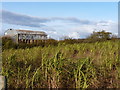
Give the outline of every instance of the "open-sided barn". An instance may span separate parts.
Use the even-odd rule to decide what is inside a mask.
[[[35,31],[25,30],[13,29],[9,29],[5,32],[5,36],[9,36],[17,43],[21,42],[28,43],[33,43],[38,41],[36,40],[46,40],[47,38],[47,34],[45,32],[39,31]]]

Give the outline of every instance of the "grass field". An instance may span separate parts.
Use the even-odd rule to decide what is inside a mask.
[[[64,44],[56,46],[40,47],[35,47],[28,49],[9,49],[2,52],[2,58],[3,66],[2,71],[3,75],[7,76],[8,80],[8,87],[11,88],[120,88],[120,60],[118,57],[118,41],[108,41],[104,42],[87,43],[71,44]]]

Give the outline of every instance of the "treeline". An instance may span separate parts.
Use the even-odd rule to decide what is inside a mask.
[[[89,36],[85,39],[74,39],[68,38],[63,40],[59,40],[59,41],[54,39],[40,40],[37,41],[37,43],[33,43],[29,44],[25,43],[18,43],[18,44],[13,41],[12,38],[8,37],[2,37],[2,45],[1,43],[2,47],[2,50],[13,48],[16,49],[23,48],[21,49],[30,48],[37,46],[45,47],[46,45],[46,47],[49,46],[55,46],[63,44],[65,45],[68,44],[83,43],[88,43],[101,42],[109,40],[118,40],[117,36],[113,35],[110,35],[113,33],[102,31],[99,32],[94,32]]]

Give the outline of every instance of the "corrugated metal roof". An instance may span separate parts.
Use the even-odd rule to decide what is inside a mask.
[[[31,32],[42,33],[46,33],[41,31],[37,31],[25,30],[18,30],[18,29],[15,31],[27,32]]]
[[[16,31],[20,32],[29,33],[34,33],[39,34],[43,34],[48,35],[44,32],[40,31],[35,31],[27,30],[23,30],[17,29]]]
[[[6,31],[4,32],[8,34],[5,35],[15,36],[13,35],[20,34],[38,34],[47,36],[47,34],[45,32],[41,31],[35,31],[29,30],[17,29],[9,29]]]

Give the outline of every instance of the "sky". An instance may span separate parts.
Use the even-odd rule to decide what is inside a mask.
[[[118,3],[116,2],[3,2],[2,4],[2,8],[0,11],[1,14],[2,12],[2,16],[0,19],[2,19],[2,31],[0,32],[2,35],[5,31],[6,30],[10,28],[17,29],[34,30],[47,32],[46,33],[49,35],[47,36],[55,39],[59,39],[65,36],[69,36],[68,37],[77,39],[80,38],[85,38],[90,35],[93,31],[96,31],[105,30],[117,35],[118,33]]]

